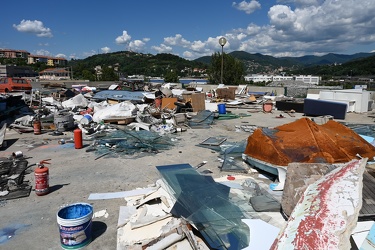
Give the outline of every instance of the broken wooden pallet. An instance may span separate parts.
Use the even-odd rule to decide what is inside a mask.
[[[104,121],[102,122],[107,123],[114,124],[125,125],[129,124],[135,121],[135,117],[109,117],[102,120]]]

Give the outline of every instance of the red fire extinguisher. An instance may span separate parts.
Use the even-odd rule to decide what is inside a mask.
[[[74,139],[75,149],[81,149],[83,147],[82,134],[82,130],[79,128],[78,128],[74,130]]]
[[[48,161],[52,159],[47,159],[39,162],[38,166],[35,170],[34,172],[35,178],[35,193],[39,196],[45,195],[49,193],[49,168],[44,165],[46,164],[50,164]]]

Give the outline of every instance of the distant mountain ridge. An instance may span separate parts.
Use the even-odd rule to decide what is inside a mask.
[[[375,69],[371,67],[375,62],[375,53],[358,53],[350,55],[338,54],[331,53],[320,56],[309,55],[298,57],[275,57],[258,53],[253,54],[242,51],[233,51],[228,54],[242,61],[245,66],[247,74],[263,74],[278,73],[281,71],[288,72],[294,74],[304,74],[327,75],[375,75]],[[194,60],[206,64],[210,64],[211,56],[206,56]]]
[[[335,63],[340,64],[349,62],[353,60],[369,57],[375,55],[375,53],[365,53],[361,52],[363,53],[358,53],[350,55],[338,54],[331,53],[321,56],[308,55],[299,57],[282,57],[282,59],[285,59],[298,62],[305,66],[318,65],[334,64]]]
[[[258,53],[253,54],[243,51],[234,51],[227,54],[244,61],[252,61],[256,62],[260,64],[267,64],[271,65],[288,67],[289,66],[298,65],[302,67],[306,67],[316,65],[340,64],[348,62],[354,60],[369,57],[375,55],[375,53],[358,53],[350,55],[338,54],[330,53],[322,56],[308,55],[303,56],[299,57],[275,57]],[[203,62],[201,63],[209,64],[212,56],[205,56],[196,59],[193,61]]]

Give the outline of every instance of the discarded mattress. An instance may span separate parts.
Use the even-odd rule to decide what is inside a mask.
[[[302,118],[294,122],[276,127],[274,129],[264,128],[258,128],[252,135],[248,137],[247,145],[244,154],[250,159],[257,160],[271,166],[278,166],[287,167],[288,164],[293,162],[306,163],[330,163],[332,164],[349,162],[350,160],[365,157],[372,161],[375,155],[375,147],[369,143],[351,129],[335,121],[331,120],[321,126],[307,118]]]

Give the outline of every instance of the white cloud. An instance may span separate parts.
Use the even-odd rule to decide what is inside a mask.
[[[89,57],[95,55],[96,53],[96,51],[95,50],[91,50],[91,51],[81,53],[83,54],[83,58]]]
[[[54,56],[60,58],[66,58],[66,55],[61,53],[58,54]]]
[[[112,50],[108,47],[105,47],[101,48],[102,53],[108,53]]]
[[[194,54],[190,51],[184,51],[183,53],[183,57],[186,58],[193,58],[194,56]]]
[[[360,4],[356,4],[351,0],[280,0],[279,3],[287,3],[292,4],[289,6],[280,4],[271,6],[268,12],[268,23],[262,25],[251,23],[246,27],[240,27],[227,32],[224,36],[226,37],[228,42],[224,48],[227,51],[243,50],[252,53],[259,53],[277,56],[300,56],[308,54],[318,54],[344,51],[354,44],[368,44],[375,43],[375,36],[373,30],[375,30],[375,1],[369,0],[363,0]],[[174,36],[164,38],[164,44],[169,45],[168,50],[182,48],[186,50],[181,54],[186,58],[196,58],[206,55],[210,55],[221,48],[218,44],[218,39],[222,36],[210,37],[205,40],[191,41],[184,39],[180,33]],[[239,3],[233,3],[233,6],[244,11],[247,9],[251,12],[250,3],[253,1],[243,2]],[[258,6],[253,2],[254,6]]]
[[[171,53],[173,51],[172,47],[168,46],[164,44],[160,44],[160,46],[152,46],[152,50],[153,49],[159,53]]]
[[[185,47],[185,48],[191,45],[191,43],[185,39],[183,38],[181,34],[177,34],[173,37],[168,37],[164,38],[164,42],[166,45],[177,46]]]
[[[247,28],[239,28],[233,30],[226,35],[227,39],[230,43],[231,50],[243,50],[252,53],[257,53],[268,54],[276,56],[292,55],[297,56],[309,54],[336,52],[344,51],[354,44],[370,44],[375,42],[375,36],[373,32],[375,28],[375,1],[365,0],[360,4],[356,4],[351,0],[328,0],[324,1],[320,0],[291,0],[287,1],[278,1],[292,3],[292,6],[280,5],[274,5],[268,10],[269,23],[262,26],[254,24],[249,24]]]
[[[261,4],[257,1],[256,0],[252,0],[249,2],[243,1],[239,3],[234,2],[233,1],[232,6],[239,10],[243,11],[247,14],[250,14],[257,10],[261,8]]]
[[[276,5],[272,7],[271,7],[268,13],[269,18],[270,20],[270,24],[275,26],[275,27],[280,29],[287,28],[293,26],[293,25],[297,18],[296,14],[292,11],[290,7],[283,5]]]
[[[13,24],[13,26],[17,31],[21,32],[32,33],[36,34],[36,36],[41,37],[49,37],[49,38],[53,37],[52,33],[50,28],[45,28],[43,22],[37,20],[31,21],[33,20],[22,20],[19,25]]]
[[[135,51],[140,52],[144,49],[145,45],[145,41],[144,43],[142,40],[134,40],[129,43],[128,47],[131,51]]]
[[[278,3],[289,4],[293,4],[298,7],[303,7],[314,6],[318,6],[325,0],[277,0]]]
[[[204,52],[205,46],[206,48],[206,43],[201,41],[194,41],[191,46],[190,48],[194,51],[197,52]]]
[[[51,54],[49,51],[42,49],[41,50],[37,50],[35,53],[35,55],[41,55],[48,56],[52,56],[52,52]]]
[[[127,44],[131,39],[131,37],[132,36],[128,35],[127,31],[124,30],[121,36],[118,36],[115,40],[116,44],[121,45]]]

